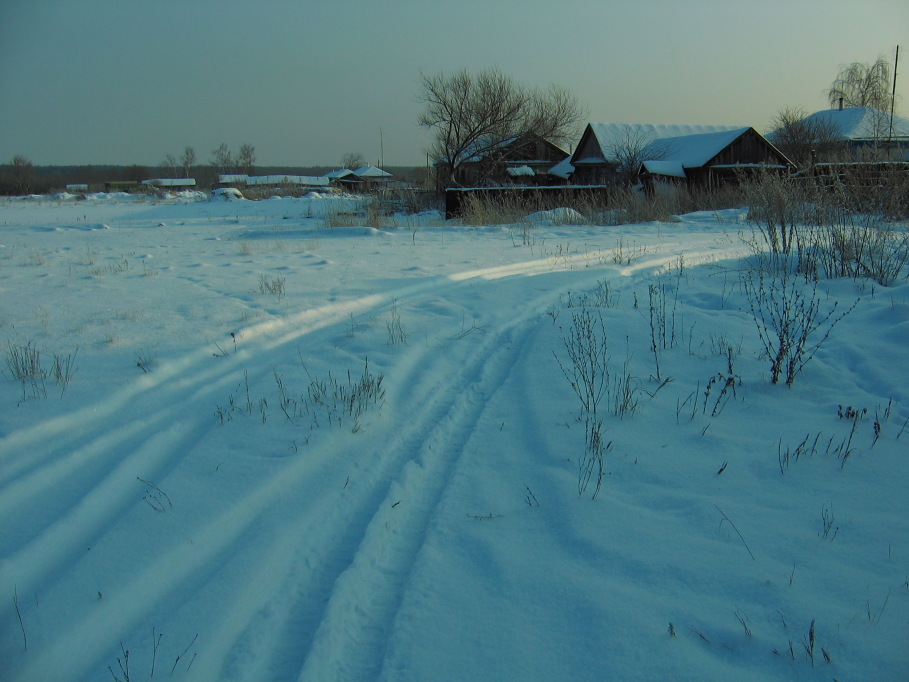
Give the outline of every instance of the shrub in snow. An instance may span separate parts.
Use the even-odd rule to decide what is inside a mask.
[[[821,309],[821,299],[817,292],[817,281],[802,287],[795,276],[790,275],[785,269],[777,270],[763,265],[741,274],[741,283],[749,304],[765,354],[771,361],[771,382],[776,384],[785,376],[786,385],[791,386],[796,376],[813,357],[821,345],[826,341],[836,324],[856,307],[858,300],[848,309],[836,315],[839,302],[835,301],[824,313]]]

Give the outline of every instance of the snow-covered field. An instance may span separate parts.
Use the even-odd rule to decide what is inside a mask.
[[[856,280],[821,281],[816,294],[821,312],[859,305],[839,322],[791,386],[774,385],[741,281],[750,253],[744,210],[682,216],[680,222],[607,227],[534,224],[470,228],[422,215],[388,228],[328,227],[321,215],[353,200],[318,197],[261,201],[146,201],[100,194],[85,201],[30,198],[0,201],[0,518],[0,678],[6,681],[117,680],[905,680],[909,671],[909,286],[904,278],[891,288]],[[586,456],[581,404],[560,366],[570,369],[567,347],[585,314],[607,337],[612,387],[629,374],[635,408],[616,415],[611,392],[603,402],[606,477],[595,500],[595,481],[579,496],[579,462]],[[47,375],[16,382],[10,362],[29,359]],[[651,307],[666,343],[651,353]]]

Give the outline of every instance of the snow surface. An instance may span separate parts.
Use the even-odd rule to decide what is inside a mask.
[[[819,284],[820,306],[859,304],[835,329],[791,387],[772,385],[739,277],[750,253],[744,211],[690,214],[675,222],[606,227],[543,223],[467,229],[429,214],[400,218],[390,227],[325,228],[323,215],[357,209],[357,199],[327,196],[263,201],[142,201],[128,195],[90,195],[84,202],[36,197],[0,202],[0,329],[5,351],[32,344],[44,365],[75,355],[76,371],[65,389],[48,376],[44,399],[4,374],[0,383],[0,679],[11,681],[126,679],[137,680],[905,680],[909,664],[909,499],[907,495],[909,286],[838,280]],[[605,414],[607,474],[598,498],[578,494],[578,460],[585,450],[578,400],[560,369],[577,313],[603,318],[614,374],[628,366],[640,405],[634,414]],[[347,381],[382,374],[385,399],[356,419],[332,419],[329,408],[302,413],[313,382]],[[652,291],[664,292],[668,337],[658,382],[650,342],[649,300]],[[847,439],[854,424],[851,455],[844,464],[824,450]],[[818,448],[781,465],[807,436]],[[736,393],[720,404],[720,386],[731,375]]]

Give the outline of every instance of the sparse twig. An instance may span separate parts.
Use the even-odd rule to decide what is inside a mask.
[[[123,658],[117,657],[117,662],[120,669],[120,676],[116,675],[111,666],[107,666],[115,682],[130,682],[129,669],[129,650],[125,649],[121,641],[120,645]]]
[[[815,644],[816,640],[815,631],[815,627],[816,619],[812,619],[809,630],[807,642],[803,644],[813,667],[815,662],[814,657]]]
[[[393,299],[390,314],[390,319],[386,322],[386,326],[388,335],[388,345],[407,345],[407,334],[402,325],[400,314],[397,308],[397,299]]]
[[[714,505],[720,513],[722,515],[723,519],[720,524],[724,521],[728,522],[736,532],[752,559],[756,562],[756,559],[747,544],[744,538],[735,525],[723,511],[715,504]]]
[[[155,671],[155,667],[157,651],[159,647],[161,640],[163,636],[163,633],[157,633],[157,636],[153,626],[153,655],[152,659],[150,677],[154,678]]]
[[[150,487],[153,491],[147,491],[143,499],[146,503],[156,511],[161,512],[165,512],[167,508],[172,508],[173,504],[169,496],[154,483],[137,476],[137,480]]]
[[[525,496],[525,501],[529,506],[534,507],[540,507],[539,503],[536,497],[532,491],[526,484],[525,486],[527,493]]]
[[[743,615],[737,611],[733,611],[736,618],[740,623],[743,626],[746,636],[750,638],[753,635]]]
[[[179,662],[187,653],[196,641],[198,637],[198,632],[193,638],[189,644],[176,658],[170,672],[171,676],[172,676]],[[191,660],[189,665],[191,666],[195,658],[195,653],[192,660]]]
[[[26,632],[21,614],[18,601],[17,588],[14,587],[14,599],[13,599],[16,612],[23,638],[23,642],[24,650],[27,651],[28,649],[27,637]]]

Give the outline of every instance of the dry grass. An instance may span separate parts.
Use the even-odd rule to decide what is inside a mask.
[[[715,210],[742,205],[742,193],[734,186],[705,191],[692,191],[684,187],[660,186],[650,195],[632,187],[616,187],[607,192],[569,193],[545,196],[531,193],[523,195],[500,195],[479,192],[466,195],[462,210],[462,221],[469,225],[517,224],[530,214],[565,207],[577,212],[567,219],[566,224],[603,225],[616,225],[658,221],[663,222],[676,221],[678,215],[697,210]],[[557,215],[553,222],[560,223]]]
[[[755,250],[769,253],[775,269],[789,268],[809,279],[845,277],[870,279],[886,287],[909,274],[909,233],[895,222],[909,218],[909,172],[883,166],[874,171],[874,182],[870,181],[868,168],[852,168],[858,175],[848,178],[849,165],[843,174],[835,177],[795,180],[770,176],[756,178],[743,185],[743,194],[749,209],[749,219],[755,228]]]

